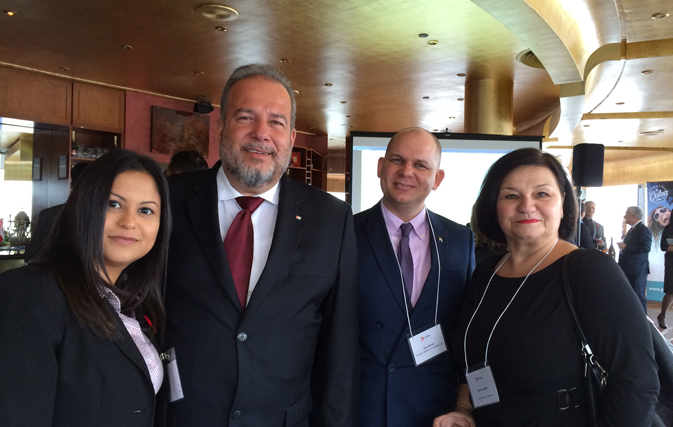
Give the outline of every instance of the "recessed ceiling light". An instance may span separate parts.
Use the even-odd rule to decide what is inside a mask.
[[[430,40],[427,42],[428,44],[433,46],[438,44],[439,43],[438,40]]]
[[[280,59],[280,62],[283,63],[290,63],[291,61],[292,60],[285,58]]]
[[[626,103],[622,102],[617,102],[616,105],[623,105]]]
[[[464,77],[467,75],[464,73],[459,73],[455,75],[457,75],[457,77]]]
[[[295,94],[299,94],[299,91],[295,89],[293,89],[293,91]]]
[[[345,115],[345,117],[349,118],[352,116],[348,115]]]
[[[18,14],[14,11],[6,10],[2,12],[4,13],[8,16],[12,17],[17,15]]]
[[[460,101],[464,101],[464,98],[459,98],[456,100]]]
[[[346,101],[340,101],[341,104],[345,104],[348,102]]]
[[[121,48],[127,50],[131,50],[132,48],[132,46],[130,45],[122,45]]]
[[[63,72],[68,72],[69,70],[69,68],[65,67],[59,67],[59,70]]]
[[[331,83],[325,83],[324,86],[331,87],[334,85]]]
[[[235,20],[238,16],[237,10],[231,7],[224,5],[212,4],[198,6],[194,10],[195,13],[212,20],[227,21]]]
[[[217,26],[216,25],[215,30],[221,32],[226,32],[227,30],[227,28],[222,26]]]
[[[429,99],[429,96],[423,96],[422,99]]]
[[[652,74],[653,72],[653,70],[644,70],[640,73],[645,74]]]
[[[669,13],[659,12],[660,13],[656,13],[651,16],[653,20],[654,19],[659,19],[664,18],[669,16]]]
[[[201,76],[205,74],[203,71],[197,71],[193,73],[196,74],[194,75]]]
[[[590,125],[589,124],[585,124],[585,125],[582,126],[584,127],[590,127]]]
[[[454,116],[450,116],[449,119],[456,119],[456,117]]]
[[[417,36],[420,38],[427,38],[429,35],[426,33],[422,33]]]
[[[625,141],[622,140],[620,140],[616,142],[620,143],[623,143]]]
[[[353,128],[353,126],[351,125],[349,125],[348,128]]]
[[[308,130],[315,130],[316,128],[312,126],[308,128],[310,129]]]
[[[440,130],[436,129],[433,129],[433,132],[437,132]]]

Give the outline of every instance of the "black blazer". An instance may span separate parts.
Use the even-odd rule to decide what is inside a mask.
[[[44,209],[40,212],[38,217],[34,224],[31,227],[31,239],[25,250],[24,257],[25,262],[29,262],[42,248],[45,244],[50,232],[64,207],[64,204],[54,206]]]
[[[155,397],[153,386],[144,360],[119,318],[116,323],[123,337],[115,342],[96,336],[89,328],[78,323],[70,309],[60,288],[53,278],[32,266],[24,266],[7,272],[0,276],[0,380],[0,425],[4,427],[45,426],[81,427],[102,426],[121,426],[148,427],[153,425]]]
[[[653,237],[651,232],[647,226],[641,221],[633,227],[627,234],[624,240],[626,248],[620,252],[619,260],[618,262],[624,272],[627,276],[644,275],[649,274],[649,262],[648,257],[651,249]]]
[[[309,426],[309,413],[313,410],[313,425],[330,426],[354,426],[358,369],[357,316],[356,305],[357,254],[350,207],[327,193],[285,177],[280,180],[280,194],[276,225],[268,260],[245,311],[241,309],[229,268],[219,227],[216,176],[220,166],[219,161],[212,169],[170,176],[173,225],[170,247],[166,299],[169,321],[166,348],[175,348],[184,399],[168,405],[169,424],[182,427],[233,426]]]
[[[432,266],[421,294],[410,315],[412,329],[417,333],[434,324],[438,279],[438,254],[441,267],[438,320],[442,327],[448,351],[418,367],[414,363],[407,339],[409,331],[398,264],[386,227],[380,204],[354,216],[359,256],[359,303],[361,362],[361,392],[359,425],[363,427],[403,426],[431,426],[434,418],[454,409],[458,382],[458,374],[451,347],[453,329],[464,287],[469,283],[475,264],[473,233],[467,228],[429,211],[429,217],[435,232],[436,241],[430,236]]]

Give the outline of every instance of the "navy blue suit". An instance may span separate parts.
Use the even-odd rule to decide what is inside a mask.
[[[386,227],[380,204],[375,206],[355,216],[355,226],[359,258],[359,313],[361,360],[361,381],[359,426],[366,427],[399,426],[403,427],[430,426],[435,417],[454,409],[458,382],[458,375],[451,351],[452,333],[463,289],[470,280],[475,264],[473,234],[468,228],[428,211],[435,234],[435,239],[430,238],[432,265],[422,292],[415,306],[409,313],[414,334],[434,325],[438,280],[438,251],[441,267],[438,320],[442,326],[448,351],[418,367],[414,363],[408,342],[409,328],[405,311],[404,294],[397,261]]]
[[[641,222],[632,227],[625,237],[624,242],[626,245],[625,249],[620,252],[619,264],[641,302],[646,313],[647,312],[646,297],[647,275],[649,274],[649,262],[648,258],[652,243],[652,232]]]

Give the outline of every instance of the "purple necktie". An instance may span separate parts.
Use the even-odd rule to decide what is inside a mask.
[[[402,237],[399,242],[398,259],[402,273],[405,287],[410,298],[412,297],[414,269],[412,256],[409,243],[409,235],[413,228],[413,225],[409,223],[403,223],[400,227]]]
[[[238,213],[231,224],[224,241],[224,247],[227,257],[237,293],[242,308],[244,309],[246,304],[252,265],[254,242],[254,238],[253,227],[251,217],[253,212],[263,203],[264,199],[259,197],[237,197],[236,200],[242,210]]]

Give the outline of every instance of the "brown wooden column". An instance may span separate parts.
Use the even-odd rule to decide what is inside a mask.
[[[513,121],[513,81],[509,79],[481,79],[466,82],[465,89],[464,132],[473,133],[503,135],[512,135],[514,130]]]

